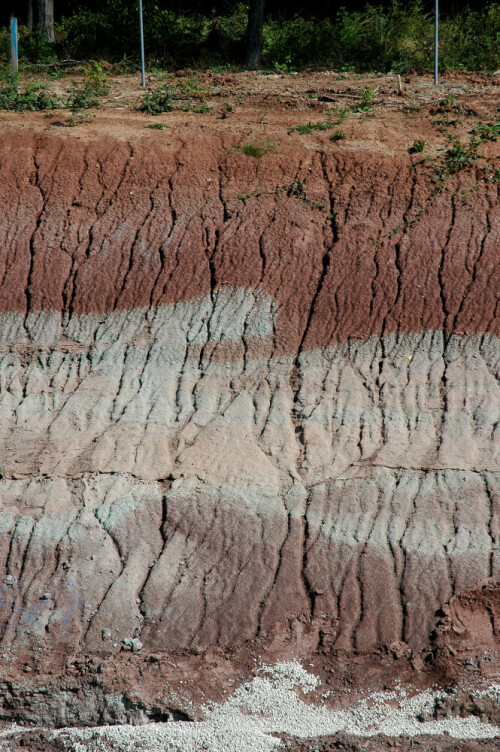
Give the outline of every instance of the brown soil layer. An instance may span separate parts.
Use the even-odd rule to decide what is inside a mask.
[[[366,738],[357,738],[342,734],[338,734],[333,737],[322,737],[309,740],[301,740],[282,737],[283,746],[281,748],[285,752],[430,752],[492,752],[500,749],[500,741],[490,740],[448,740],[442,736],[404,737],[392,738],[381,736],[377,736]],[[66,743],[53,739],[50,731],[37,730],[24,732],[5,746],[6,752],[25,752],[27,748],[32,752],[71,752],[71,747]]]
[[[71,314],[156,306],[202,296],[223,285],[257,287],[279,301],[276,348],[286,352],[396,331],[444,330],[448,333],[499,332],[498,315],[500,218],[498,210],[498,182],[490,178],[498,165],[498,144],[486,140],[478,163],[447,178],[442,190],[436,193],[432,163],[416,164],[423,156],[408,153],[415,140],[426,140],[424,156],[439,161],[450,144],[448,136],[470,141],[472,127],[496,119],[498,90],[489,79],[453,79],[434,92],[427,82],[410,78],[401,97],[395,96],[395,78],[347,81],[331,73],[288,77],[232,77],[209,89],[231,107],[238,98],[233,112],[216,108],[207,114],[172,112],[154,120],[169,126],[163,133],[144,129],[152,119],[136,113],[113,112],[111,103],[98,113],[96,122],[59,130],[41,114],[18,115],[5,115],[2,122],[0,200],[4,208],[0,234],[2,280],[0,302],[1,311],[55,310]],[[361,90],[370,84],[376,91],[374,110],[352,113],[340,127],[346,140],[330,141],[331,130],[302,135],[290,129],[299,124],[323,122],[342,105],[357,106]],[[242,144],[263,142],[272,139],[270,152],[257,159],[238,150]],[[454,105],[438,103],[450,91]]]
[[[0,719],[28,726],[93,726],[101,724],[138,723],[173,720],[202,720],[200,709],[208,700],[220,703],[241,684],[252,679],[260,664],[289,659],[298,655],[288,640],[282,642],[276,637],[271,641],[257,640],[237,650],[209,649],[202,651],[119,653],[112,656],[94,650],[92,655],[79,654],[69,659],[62,654],[42,654],[19,663],[3,664],[0,685]],[[474,691],[500,678],[500,656],[498,632],[488,634],[488,624],[495,624],[500,610],[491,604],[498,600],[499,586],[484,585],[465,592],[443,608],[443,612],[458,612],[449,630],[438,615],[437,626],[424,650],[412,651],[404,642],[380,647],[368,654],[321,649],[307,655],[306,667],[322,681],[318,689],[307,696],[308,702],[325,704],[324,691],[335,690],[333,698],[326,701],[326,707],[346,708],[370,692],[382,692],[400,685],[411,688],[412,692],[439,687],[448,693],[422,721],[472,716],[500,726],[500,708],[493,700]]]
[[[395,750],[402,752],[416,751],[421,752],[487,752],[500,749],[500,741],[491,740],[447,740],[440,736],[390,738],[382,736],[376,736],[368,738],[355,738],[341,734],[336,736],[309,740],[289,740],[285,738],[283,749],[289,752],[389,752]]]

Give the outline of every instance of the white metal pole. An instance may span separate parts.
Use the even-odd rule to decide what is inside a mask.
[[[141,65],[141,83],[142,87],[146,87],[145,72],[145,63],[144,42],[143,21],[143,17],[142,0],[139,0],[139,15],[140,37]]]
[[[438,76],[439,54],[439,0],[435,0],[435,10],[434,33],[434,85],[438,85]]]

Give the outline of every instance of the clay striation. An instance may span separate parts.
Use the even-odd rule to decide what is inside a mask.
[[[500,216],[496,183],[479,185],[472,209],[459,198],[474,175],[454,179],[448,189],[435,197],[426,174],[410,174],[404,161],[316,152],[271,154],[257,162],[244,157],[222,142],[170,142],[152,151],[149,140],[87,142],[19,133],[0,145],[0,274],[0,500],[0,633],[4,659],[40,651],[202,650],[208,646],[235,647],[257,638],[281,641],[305,653],[318,647],[366,651],[401,640],[415,650],[426,646],[438,607],[479,580],[500,578],[499,371],[499,272]],[[288,187],[300,182],[319,208]],[[257,184],[263,195],[249,197]]]

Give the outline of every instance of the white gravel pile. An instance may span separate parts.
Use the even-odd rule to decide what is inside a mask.
[[[369,736],[384,734],[392,737],[431,734],[441,735],[447,732],[451,737],[464,739],[499,738],[500,728],[480,721],[476,718],[456,718],[437,721],[419,722],[416,716],[430,710],[441,693],[427,691],[411,696],[400,690],[373,694],[356,702],[346,710],[333,710],[304,703],[297,692],[308,693],[319,685],[318,678],[306,672],[299,663],[293,661],[260,668],[260,674],[251,681],[239,687],[225,702],[218,704],[211,703],[204,708],[205,720],[198,722],[159,723],[142,726],[112,726],[90,729],[62,729],[54,733],[67,743],[68,748],[77,752],[103,752],[111,749],[123,752],[161,752],[270,752],[279,748],[280,740],[272,735],[281,732],[304,738],[335,734],[340,731],[357,736]]]

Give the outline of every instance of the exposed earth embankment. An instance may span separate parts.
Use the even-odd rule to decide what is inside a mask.
[[[489,166],[449,172],[438,186],[433,165],[419,164],[395,142],[371,149],[318,136],[278,138],[260,159],[244,154],[241,145],[253,133],[175,122],[168,133],[120,132],[92,136],[3,123],[0,147],[0,500],[1,657],[10,672],[49,659],[62,664],[77,654],[123,658],[123,652],[227,650],[258,643],[283,656],[330,650],[370,652],[382,645],[403,645],[401,655],[420,655],[436,625],[436,610],[479,582],[492,584],[500,578],[499,369],[500,216],[497,183],[487,172],[497,166],[496,144],[490,145]],[[499,649],[498,608],[481,602],[461,623],[479,651]]]

